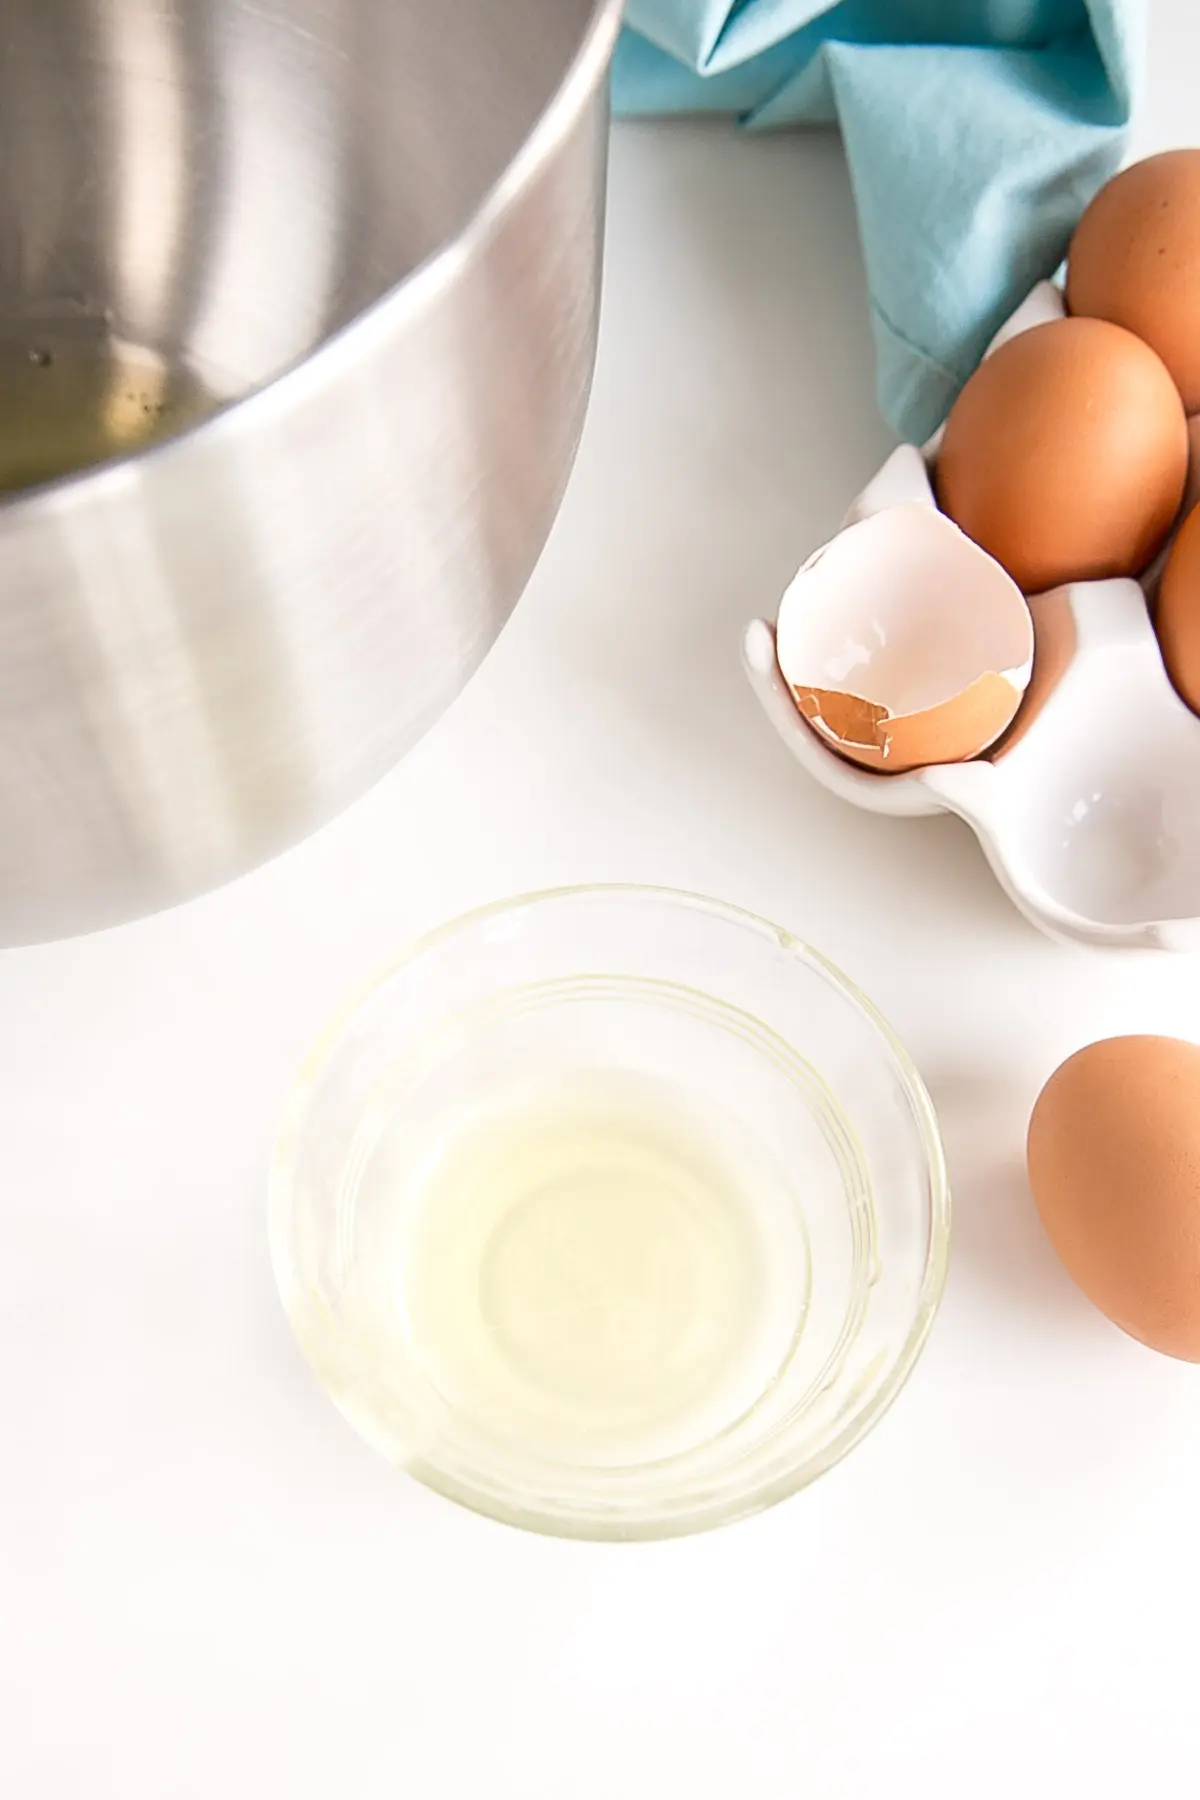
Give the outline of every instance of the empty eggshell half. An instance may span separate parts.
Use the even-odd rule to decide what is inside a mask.
[[[890,774],[977,757],[998,739],[1012,721],[1030,680],[1033,654],[1033,622],[1022,592],[1002,567],[932,506],[914,503],[891,506],[843,531],[805,563],[783,596],[775,629],[778,664],[800,711],[821,740],[850,761]]]

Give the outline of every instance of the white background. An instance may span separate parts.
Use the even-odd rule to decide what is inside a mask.
[[[1129,1028],[1200,1034],[1200,964],[1072,951],[1039,939],[1001,897],[968,831],[950,821],[892,822],[851,811],[805,780],[756,712],[737,665],[739,625],[772,600],[889,446],[876,414],[862,277],[844,167],[830,139],[739,140],[721,128],[624,127],[614,139],[604,329],[594,403],[576,475],[550,547],[513,624],[464,698],[388,782],[320,837],[230,890],[119,933],[0,957],[0,1793],[18,1800],[211,1800],[214,1795],[352,1800],[611,1800],[611,1796],[839,1800],[917,1790],[935,1800],[1194,1792],[1200,1755],[1200,1372],[1142,1351],[1089,1309],[1051,1257],[1022,1179],[1022,1136],[1033,1096],[1058,1059],[1092,1037]],[[405,1480],[361,1445],[310,1382],[277,1305],[264,1238],[264,1181],[276,1119],[296,1064],[333,1005],[412,933],[506,891],[595,878],[654,881],[716,893],[773,917],[819,944],[874,995],[915,1052],[942,1110],[958,1204],[952,1272],[941,1317],[913,1382],[868,1442],[808,1492],[752,1523],[662,1547],[603,1547],[538,1540],[468,1516]],[[1200,20],[1188,0],[1158,0],[1143,149],[1199,134]]]

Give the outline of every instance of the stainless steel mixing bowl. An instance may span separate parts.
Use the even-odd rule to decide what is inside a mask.
[[[230,877],[302,835],[374,782],[441,712],[482,659],[523,588],[557,508],[582,422],[594,351],[606,115],[605,69],[617,25],[618,0],[4,0],[0,50],[0,881],[0,941],[11,943],[88,929],[169,903]]]

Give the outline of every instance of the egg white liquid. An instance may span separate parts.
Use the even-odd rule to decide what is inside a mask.
[[[383,1131],[363,1170],[355,1203],[354,1292],[379,1354],[400,1356],[461,1421],[534,1455],[609,1466],[677,1453],[716,1434],[740,1416],[770,1384],[796,1340],[809,1277],[803,1223],[789,1180],[742,1121],[666,1080],[595,1070],[577,1070],[529,1083],[426,1122],[416,1145],[411,1119]]]

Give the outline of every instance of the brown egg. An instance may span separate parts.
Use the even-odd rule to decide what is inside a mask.
[[[1093,319],[1064,319],[1033,327],[1005,343],[984,361],[962,390],[947,420],[934,478],[939,504],[971,538],[1003,565],[1027,594],[1041,592],[1065,582],[1139,573],[1160,547],[1178,510],[1188,469],[1187,421],[1177,391],[1159,357],[1136,337],[1117,326]]]
[[[1193,711],[1200,713],[1200,508],[1198,504],[1188,515],[1173,544],[1162,575],[1158,593],[1155,621],[1165,665],[1179,694]]]
[[[1109,321],[1130,329],[1156,350],[1177,384],[1188,412],[1200,408],[1200,149],[1182,149],[1159,154],[1128,168],[1105,186],[1087,208],[1073,237],[1068,256],[1066,294],[1070,312]]]
[[[1170,1038],[1134,1036],[1103,1041],[1078,1052],[1058,1069],[1041,1093],[1028,1128],[1028,1166],[1033,1193],[1051,1242],[1068,1272],[1095,1305],[1133,1337],[1168,1355],[1200,1362],[1200,1047]]]

